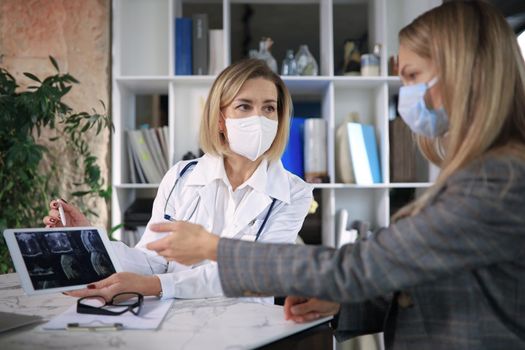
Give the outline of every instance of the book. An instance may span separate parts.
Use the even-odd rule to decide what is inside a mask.
[[[208,30],[208,15],[204,13],[205,14],[194,14],[192,18],[192,67],[193,75],[208,75],[209,53]]]
[[[336,133],[335,150],[336,180],[337,182],[346,183],[355,183],[355,179],[353,174],[354,170],[353,170],[349,145],[347,123],[343,123],[337,128]]]
[[[175,19],[175,75],[192,75],[192,18],[189,18],[180,17]]]
[[[154,141],[151,138],[150,129],[148,128],[141,128],[140,130],[142,134],[147,147],[152,158],[158,173],[160,174],[164,174],[165,172],[163,169],[162,163],[158,156],[157,151],[154,145]]]
[[[304,151],[303,153],[304,145],[304,123],[307,118],[297,117],[293,117],[291,121],[288,143],[284,152],[281,158],[284,168],[294,174],[304,179]]]
[[[149,135],[149,142],[151,151],[154,157],[157,161],[157,164],[161,173],[163,175],[167,172],[168,168],[167,162],[165,161],[157,134],[154,128],[148,128],[150,129],[145,129]]]
[[[417,148],[410,129],[400,117],[397,117],[389,122],[390,164],[390,176],[391,182],[413,182],[417,180],[416,173],[416,162]]]
[[[125,140],[126,148],[128,156],[129,172],[129,181],[132,183],[137,183],[138,172],[137,169],[137,164],[135,164],[135,159],[130,140],[129,141],[130,136],[128,132],[126,132],[125,135]]]
[[[363,185],[368,185],[382,182],[379,161],[377,146],[374,127],[371,125],[355,123],[346,123],[346,138],[347,142],[346,145],[349,151],[353,177],[356,184]]]
[[[170,153],[170,143],[169,134],[169,130],[167,126],[164,126],[162,130],[164,135],[164,139],[166,143],[167,152],[168,162],[169,167],[176,162],[173,161],[173,162],[169,159]]]
[[[160,183],[162,176],[159,172],[151,154],[141,131],[139,130],[131,130],[130,132],[132,144],[135,151],[141,168],[145,175],[146,181],[148,183]]]
[[[169,150],[168,152],[169,147],[166,139],[164,129],[166,129],[167,131],[168,126],[164,126],[155,129],[160,143],[162,154],[164,158],[168,168],[169,170]]]
[[[222,29],[213,29],[209,31],[209,65],[208,70],[210,75],[217,75],[225,68],[224,57],[224,33]]]
[[[146,183],[147,181],[144,173],[141,166],[138,158],[138,154],[133,144],[131,132],[126,130],[127,140],[127,144],[128,154],[131,155],[131,160],[129,161],[130,167],[130,173],[136,173],[136,176],[131,176],[132,183]]]

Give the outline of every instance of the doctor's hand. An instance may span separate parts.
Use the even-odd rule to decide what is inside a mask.
[[[43,221],[46,227],[63,227],[60,216],[59,211],[59,207],[58,203],[61,202],[62,206],[65,216],[67,226],[69,227],[92,226],[88,220],[80,210],[74,206],[60,199],[61,200],[52,200],[49,205],[50,209],[47,216],[43,217]]]
[[[289,296],[285,300],[284,306],[285,318],[287,320],[292,320],[297,323],[303,323],[315,320],[319,318],[335,315],[339,312],[340,304],[333,302],[321,300],[314,298],[308,298]]]
[[[124,292],[138,292],[145,296],[155,296],[160,294],[161,288],[160,280],[157,276],[151,275],[146,276],[128,272],[120,272],[114,274],[107,278],[90,284],[84,289],[65,292],[62,294],[75,297],[102,296],[107,302],[115,295]]]
[[[156,241],[147,244],[146,248],[152,250],[169,260],[174,260],[183,264],[190,265],[207,259],[212,260],[216,260],[219,237],[208,232],[200,225],[190,223],[181,221],[175,222],[153,224],[149,227],[151,231],[162,233],[170,233],[169,235]]]

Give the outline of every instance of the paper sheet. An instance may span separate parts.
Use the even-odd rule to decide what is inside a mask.
[[[138,316],[128,312],[118,316],[93,315],[87,314],[80,314],[76,312],[76,303],[63,313],[53,318],[41,327],[45,330],[66,330],[69,323],[77,323],[81,326],[92,326],[111,325],[117,323],[121,323],[124,329],[157,329],[172,305],[173,299],[161,300],[155,297],[146,297],[141,311]]]

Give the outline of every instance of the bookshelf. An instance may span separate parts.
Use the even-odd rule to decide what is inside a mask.
[[[139,95],[160,94],[168,96],[169,158],[172,166],[188,151],[197,154],[199,117],[195,101],[206,95],[213,81],[213,76],[175,76],[174,18],[204,11],[210,15],[210,28],[223,28],[224,58],[227,65],[240,54],[237,45],[244,24],[237,21],[250,10],[253,16],[251,32],[254,36],[251,48],[257,48],[258,35],[268,29],[268,34],[276,43],[272,52],[280,67],[283,57],[277,53],[288,48],[277,44],[287,42],[295,52],[301,43],[308,42],[319,65],[320,75],[315,77],[293,76],[283,78],[291,92],[294,103],[311,102],[319,104],[321,117],[327,122],[327,147],[329,183],[317,184],[314,189],[322,199],[322,243],[333,246],[335,242],[335,216],[338,210],[344,208],[348,210],[350,220],[359,219],[369,221],[372,228],[388,225],[390,220],[392,191],[412,189],[417,193],[430,185],[436,172],[428,163],[419,161],[416,181],[407,183],[390,182],[390,156],[388,109],[390,99],[397,93],[401,84],[398,77],[387,75],[388,57],[398,52],[397,33],[399,29],[425,10],[440,4],[439,0],[224,0],[113,0],[112,95],[112,112],[115,129],[112,141],[112,226],[122,223],[124,211],[137,198],[154,196],[158,184],[130,184],[130,179],[125,131],[136,127],[136,100]],[[359,112],[362,123],[374,124],[383,183],[363,185],[336,183],[335,133],[337,128],[350,112]],[[381,43],[380,76],[370,77],[337,75],[345,32],[352,36],[363,34],[367,37],[369,53],[375,43]],[[296,29],[286,23],[296,23],[297,15],[302,13],[306,24],[310,23],[315,33],[302,40],[303,30],[298,23]],[[260,19],[257,13],[274,15]],[[236,43],[233,49],[230,43]]]

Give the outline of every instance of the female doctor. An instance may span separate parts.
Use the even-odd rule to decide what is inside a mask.
[[[283,81],[260,60],[249,59],[233,64],[220,73],[212,86],[204,108],[200,129],[200,144],[205,153],[203,157],[190,161],[182,161],[174,165],[162,179],[153,206],[152,215],[143,236],[135,248],[130,248],[119,242],[115,243],[114,248],[125,272],[118,273],[90,285],[85,289],[69,292],[68,295],[80,297],[92,295],[101,295],[108,299],[118,292],[135,291],[147,295],[157,295],[163,298],[203,298],[223,295],[216,262],[209,261],[191,266],[168,261],[157,253],[146,248],[146,244],[164,237],[149,230],[150,223],[174,221],[188,221],[200,225],[222,237],[262,242],[287,243],[294,242],[312,201],[312,187],[284,169],[280,159],[287,142],[291,110],[291,98]],[[75,207],[62,201],[66,222],[73,226],[89,225],[88,219]],[[49,215],[42,220],[49,227],[61,226],[57,201],[51,201]]]

